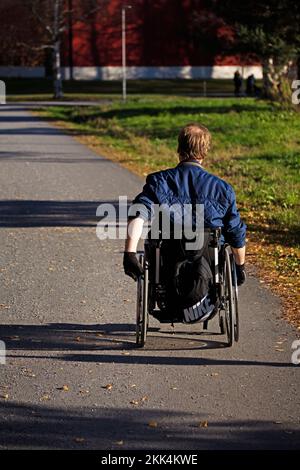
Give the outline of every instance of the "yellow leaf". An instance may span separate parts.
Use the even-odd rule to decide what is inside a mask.
[[[138,405],[139,404],[138,400],[131,400],[130,403],[134,405]]]
[[[207,428],[208,426],[208,422],[207,421],[203,421],[199,423],[199,427]]]
[[[154,428],[156,428],[158,425],[156,421],[149,421],[148,426]]]
[[[58,390],[65,391],[69,391],[69,389],[68,385],[63,385],[62,387],[58,387]]]
[[[113,386],[114,385],[110,383],[102,387],[103,388],[107,390],[111,390]]]
[[[48,395],[43,395],[40,400],[43,401],[45,401],[50,400],[50,396]]]

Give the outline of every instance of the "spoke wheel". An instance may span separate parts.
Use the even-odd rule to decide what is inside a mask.
[[[226,247],[225,252],[224,279],[224,300],[225,320],[226,330],[228,341],[228,346],[231,347],[233,343],[234,339],[234,322],[235,314],[234,309],[235,311],[234,292],[232,282],[232,276],[230,255],[228,250]]]
[[[144,259],[144,255],[140,255],[140,262],[144,268],[144,274],[138,279],[137,284],[137,299],[136,322],[136,345],[139,347],[144,347],[146,341],[148,325],[149,320],[148,313],[148,263]]]

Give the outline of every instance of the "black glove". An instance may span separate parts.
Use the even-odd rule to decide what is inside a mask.
[[[237,281],[237,285],[240,286],[245,283],[246,279],[246,277],[245,264],[239,265],[236,264],[236,269]]]
[[[125,274],[129,276],[136,281],[143,273],[143,268],[141,264],[139,262],[136,256],[136,253],[132,252],[124,252],[123,261],[123,265],[125,273]]]

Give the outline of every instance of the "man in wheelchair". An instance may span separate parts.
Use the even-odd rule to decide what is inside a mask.
[[[175,167],[148,175],[142,191],[133,201],[133,205],[139,204],[140,211],[129,218],[123,262],[125,273],[136,281],[143,275],[144,269],[136,255],[138,243],[142,235],[144,222],[153,218],[153,207],[171,207],[175,204],[184,207],[188,204],[193,208],[201,204],[203,217],[201,245],[194,249],[187,249],[187,241],[183,235],[180,239],[176,238],[172,229],[167,237],[152,237],[150,230],[145,248],[150,266],[155,267],[150,273],[150,285],[164,286],[162,295],[156,290],[155,299],[161,310],[167,309],[177,312],[183,311],[188,316],[191,309],[185,307],[192,305],[199,309],[204,320],[214,309],[217,301],[212,288],[212,271],[216,262],[214,255],[216,249],[221,253],[221,247],[229,244],[235,261],[237,285],[241,285],[246,281],[245,264],[245,248],[246,226],[241,219],[237,209],[234,190],[228,183],[204,169],[203,164],[211,145],[211,135],[206,127],[194,123],[186,126],[180,131],[178,138],[178,146],[179,164]],[[179,222],[173,219],[173,228]],[[192,224],[195,229],[193,210]],[[218,275],[215,270],[215,281]],[[152,312],[156,310],[153,305]],[[153,296],[149,295],[150,301]]]

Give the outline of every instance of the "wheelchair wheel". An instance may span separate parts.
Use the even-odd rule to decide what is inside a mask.
[[[232,276],[232,280],[234,299],[234,338],[235,342],[238,342],[239,338],[239,322],[238,301],[238,292],[237,279],[235,263],[233,255],[231,253],[230,258],[231,258]]]
[[[228,346],[231,347],[234,341],[234,336],[235,314],[235,295],[233,286],[232,281],[232,265],[230,256],[229,247],[225,247],[224,272],[224,299],[225,321],[226,330],[228,341]]]
[[[137,313],[136,322],[136,344],[138,347],[142,347],[145,345],[147,333],[148,325],[148,264],[145,260],[144,255],[140,255],[139,261],[143,265],[144,269],[144,275],[139,278],[137,282],[137,306],[136,315]]]

